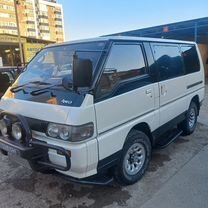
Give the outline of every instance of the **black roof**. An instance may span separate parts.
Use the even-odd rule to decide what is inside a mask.
[[[190,41],[194,41],[198,43],[208,43],[208,17],[204,17],[206,18],[193,19],[193,20],[179,22],[156,26],[147,28],[129,31],[113,34],[111,35],[119,35],[123,36],[123,35],[127,36],[142,37],[150,37],[157,38],[174,39]]]

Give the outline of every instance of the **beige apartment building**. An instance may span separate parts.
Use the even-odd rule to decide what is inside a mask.
[[[16,19],[14,2],[16,2],[21,36],[21,40],[23,51],[24,58],[24,62],[29,62],[36,52],[46,45],[52,43],[59,42],[63,42],[65,38],[64,26],[63,15],[63,10],[62,5],[57,3],[56,0],[0,0],[0,67],[9,66],[16,66],[20,61],[20,52],[19,48],[17,34],[18,36]]]
[[[58,4],[55,0],[15,0],[17,3],[18,15],[20,24],[20,28],[21,36],[40,39],[57,42],[63,42],[65,38],[64,35],[64,31],[63,10],[62,5]],[[0,33],[17,35],[17,27],[15,15],[14,0],[0,0]]]
[[[14,2],[13,0],[1,0],[0,3],[0,33],[10,34],[17,35],[17,27],[15,15]]]

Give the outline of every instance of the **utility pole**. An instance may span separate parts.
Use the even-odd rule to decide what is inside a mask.
[[[18,39],[20,52],[21,66],[24,64],[23,51],[22,45],[21,42],[21,37],[19,23],[18,13],[17,9],[17,5],[19,5],[19,0],[14,0],[15,13],[16,19],[17,29],[18,35]]]

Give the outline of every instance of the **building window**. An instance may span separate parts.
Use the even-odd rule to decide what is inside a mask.
[[[35,24],[35,21],[28,21],[30,20],[26,21],[27,24]]]
[[[62,28],[62,25],[55,25],[56,28]]]
[[[0,26],[1,29],[16,30],[17,28],[18,27],[6,26]]]
[[[61,15],[63,13],[60,11],[55,11],[54,13],[58,15]]]
[[[49,23],[40,22],[39,25],[42,26],[49,26]]]
[[[59,21],[62,22],[62,19],[60,18],[55,18],[55,21]]]
[[[47,13],[46,15],[39,15],[39,18],[46,19],[48,19]]]
[[[37,30],[29,28],[26,30],[29,32],[35,32]]]
[[[50,33],[50,31],[48,30],[40,30],[40,33]]]

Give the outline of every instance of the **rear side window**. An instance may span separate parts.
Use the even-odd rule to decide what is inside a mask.
[[[178,45],[155,45],[157,44],[153,45],[153,50],[154,56],[158,69],[159,69],[160,79],[163,80],[174,78],[179,76],[184,75],[184,70],[183,63],[179,47]]]
[[[108,58],[98,87],[97,96],[101,97],[108,94],[113,91],[113,89],[123,81],[138,77],[145,74],[146,70],[145,63],[141,46],[138,44],[133,45],[123,44],[116,44],[112,46],[111,51]]]
[[[182,46],[181,49],[183,59],[185,67],[186,74],[188,74],[200,71],[200,66],[198,56],[196,49],[196,47],[194,46]]]

